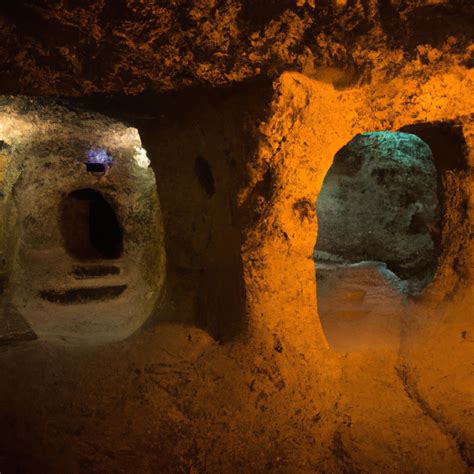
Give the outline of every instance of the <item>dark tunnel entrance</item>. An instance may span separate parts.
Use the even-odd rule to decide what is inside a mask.
[[[60,226],[64,241],[65,248],[70,255],[80,260],[101,259],[115,259],[121,256],[123,248],[123,233],[114,210],[111,206],[98,191],[91,189],[81,189],[72,192],[64,198],[61,204],[60,221]]]

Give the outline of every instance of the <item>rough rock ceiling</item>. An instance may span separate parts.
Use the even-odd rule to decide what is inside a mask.
[[[145,91],[171,90],[200,84],[221,85],[262,76],[272,77],[286,69],[301,70],[344,86],[350,83],[381,80],[394,75],[406,60],[422,66],[424,75],[431,68],[453,62],[471,67],[474,62],[473,30],[474,3],[469,0],[133,0],[6,0],[0,8],[0,91],[75,96],[105,93],[136,94]]]

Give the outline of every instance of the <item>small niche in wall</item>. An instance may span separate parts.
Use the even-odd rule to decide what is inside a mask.
[[[111,259],[117,259],[122,255],[123,237],[121,228],[113,208],[100,192],[92,189],[79,189],[68,194],[61,203],[60,226],[66,249],[70,255],[80,260]]]
[[[375,132],[357,135],[335,155],[334,161],[325,178],[317,201],[318,237],[314,253],[316,267],[319,316],[330,345],[339,350],[356,350],[383,347],[395,347],[399,334],[399,311],[406,298],[420,293],[432,279],[437,267],[438,259],[439,209],[437,187],[437,172],[430,147],[418,137],[412,134],[397,132]]]
[[[205,192],[210,199],[215,193],[215,183],[214,178],[211,167],[208,161],[200,155],[198,155],[195,161],[195,173],[198,180],[202,188]]]
[[[101,177],[107,173],[114,162],[112,156],[108,153],[106,149],[100,148],[91,148],[87,154],[87,159],[85,162],[87,172],[92,174],[97,177]]]

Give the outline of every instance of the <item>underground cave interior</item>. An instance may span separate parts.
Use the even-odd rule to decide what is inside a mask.
[[[38,343],[64,337],[78,345],[96,344],[112,351],[122,344],[132,344],[153,330],[167,334],[168,327],[201,328],[225,349],[246,336],[252,291],[263,291],[252,282],[260,269],[267,270],[271,265],[256,265],[250,273],[242,250],[250,229],[258,229],[255,241],[244,250],[259,251],[266,238],[260,222],[275,224],[269,209],[275,205],[277,217],[297,224],[276,235],[285,244],[267,252],[283,265],[274,265],[271,276],[284,275],[284,286],[270,296],[292,315],[305,300],[317,300],[309,315],[317,323],[319,315],[331,354],[363,353],[365,358],[387,349],[394,353],[399,352],[403,320],[427,309],[431,300],[445,301],[458,291],[444,280],[443,270],[458,258],[457,273],[462,276],[465,268],[461,247],[454,248],[453,234],[465,236],[467,207],[461,185],[467,172],[465,134],[459,121],[434,121],[394,127],[392,131],[347,133],[327,146],[327,156],[314,173],[291,163],[299,171],[298,180],[311,184],[310,193],[302,185],[298,199],[292,195],[289,215],[277,209],[280,201],[275,198],[287,185],[285,172],[277,164],[263,168],[252,191],[239,203],[239,192],[248,178],[249,159],[260,151],[261,143],[250,134],[252,124],[262,117],[269,94],[266,88],[252,86],[236,91],[212,92],[190,101],[188,96],[161,99],[159,116],[143,105],[124,107],[121,101],[96,108],[85,106],[84,123],[74,103],[60,106],[56,143],[44,142],[44,136],[23,140],[18,126],[5,141],[16,145],[7,155],[11,167],[7,169],[3,209],[13,202],[7,222],[22,235],[16,255],[21,272],[11,272],[3,301],[21,314],[39,337]],[[430,169],[423,199],[436,203],[436,211],[426,218],[431,230],[425,279],[416,278],[408,291],[398,280],[398,292],[391,292],[386,280],[375,281],[373,272],[364,283],[357,274],[359,291],[349,290],[350,312],[360,311],[360,305],[378,305],[379,322],[364,325],[352,314],[343,318],[343,328],[334,332],[324,321],[323,307],[341,301],[340,295],[321,296],[316,255],[302,273],[297,265],[307,261],[308,249],[314,250],[316,235],[324,233],[324,219],[317,215],[339,153],[362,134],[391,136],[399,131],[420,137],[423,160],[429,156],[436,170]],[[85,154],[92,144],[105,147],[118,163],[98,177],[84,165]],[[140,285],[148,277],[159,286],[152,287],[156,297],[131,325],[117,320],[124,308],[137,306],[146,296]],[[288,336],[297,334],[290,317],[284,336],[270,338],[277,355],[289,349]],[[419,197],[399,184],[397,204],[412,199],[408,206],[408,229]],[[293,156],[292,141],[301,147],[308,138],[290,130],[277,146],[288,147],[288,156]],[[145,148],[151,161],[149,169],[138,165],[136,147]],[[363,302],[368,286],[375,284],[382,299]],[[278,299],[292,290],[291,278],[296,280],[298,303]],[[95,231],[108,222],[107,241],[96,242]],[[292,252],[285,242],[291,238],[295,246],[306,237],[304,252]],[[84,137],[84,128],[102,131],[85,141],[69,138]],[[390,174],[377,171],[372,174],[376,184]],[[315,161],[325,154],[310,142]],[[14,170],[19,162],[23,163],[21,180]],[[305,320],[304,333],[311,334],[310,320]],[[25,293],[32,281],[44,283]],[[90,320],[83,320],[83,310],[92,311]],[[348,267],[356,270],[358,261],[349,260]],[[409,281],[412,269],[400,275]],[[127,286],[121,294],[106,293]],[[271,314],[280,316],[271,300]],[[40,171],[45,178],[40,182],[34,178]],[[305,123],[314,121],[315,114],[311,112]],[[44,268],[55,268],[55,272],[48,276]],[[385,261],[379,254],[368,259]],[[49,104],[41,104],[47,117]],[[115,109],[127,109],[126,117]],[[411,233],[400,230],[398,238]],[[288,266],[285,257],[289,255],[293,258]],[[307,290],[303,297],[299,285]],[[69,109],[76,110],[69,119]],[[393,314],[398,304],[402,310]],[[391,277],[383,266],[382,273]]]
[[[474,465],[473,307],[474,117],[474,1],[468,0],[4,0],[0,11],[0,473],[95,474],[115,473],[468,474]],[[385,150],[398,159],[397,167],[376,159]]]
[[[455,225],[444,217],[445,202],[452,190],[446,187],[446,174],[467,171],[466,148],[461,126],[455,122],[437,122],[404,126],[397,132],[367,132],[356,136],[335,154],[333,162],[325,176],[317,201],[318,239],[314,249],[318,309],[314,317],[319,317],[330,348],[342,351],[373,350],[381,347],[397,350],[400,334],[400,322],[407,302],[422,298],[423,290],[434,277],[441,254],[443,227]],[[121,295],[127,288],[120,263],[124,253],[124,232],[116,211],[117,206],[112,193],[105,199],[99,188],[110,188],[110,169],[115,172],[112,158],[104,148],[102,152],[90,149],[81,172],[95,186],[75,189],[62,195],[56,210],[61,246],[73,262],[68,274],[85,287],[51,288],[43,284],[37,295],[47,302],[74,306],[80,313],[83,303],[106,302]],[[202,327],[218,340],[235,337],[245,326],[245,296],[243,291],[234,291],[242,282],[242,269],[222,244],[208,246],[191,278],[191,286],[196,288],[205,280],[213,289],[197,296],[185,291],[187,269],[179,261],[181,257],[169,237],[166,241],[171,300],[195,299],[184,311],[187,315],[184,322]],[[194,198],[192,216],[201,214],[200,233],[205,232],[210,240],[223,233],[229,237],[226,200],[242,184],[234,181],[235,161],[232,157],[218,178],[232,186],[223,187],[214,176],[213,167],[203,155],[202,146],[198,145],[198,152],[185,150],[190,170],[181,172],[181,181],[172,183]],[[170,236],[183,231],[176,222],[175,201],[160,210],[165,216]],[[243,228],[250,220],[231,223],[232,239],[240,246]],[[146,140],[151,121],[140,119],[141,109],[132,116]],[[256,195],[257,199],[269,199],[273,185],[271,175]],[[162,310],[152,318],[155,322],[173,320],[177,315]],[[233,262],[231,266],[214,274],[211,267],[222,264],[222,251],[227,254],[225,260]],[[151,166],[160,177],[166,173],[152,152]],[[220,321],[223,301],[228,313],[234,313],[233,323]],[[107,103],[105,109],[109,115],[116,116],[121,104]],[[185,231],[187,240],[198,227],[193,221]],[[60,188],[63,178],[54,177]],[[191,248],[192,257],[196,259],[196,248]],[[135,262],[131,264],[137,272],[141,271]],[[36,234],[33,239],[41,241],[43,236]],[[101,152],[105,158],[94,161]],[[156,145],[152,141],[149,146],[155,151]],[[160,182],[154,192],[160,193]],[[161,201],[169,199],[166,192]]]
[[[10,110],[7,114],[15,123],[8,139],[16,145],[8,149],[8,163],[3,182],[7,195],[3,200],[3,222],[6,229],[3,251],[7,273],[2,302],[6,318],[21,319],[27,324],[21,324],[29,338],[32,331],[42,339],[80,343],[100,343],[123,339],[137,330],[147,318],[159,298],[164,277],[161,220],[155,178],[137,131],[109,118],[83,112],[80,120],[75,115],[79,112],[62,108],[62,117],[58,120],[54,116],[59,110],[30,104],[27,98],[12,99],[10,107],[31,107],[23,116]],[[41,135],[41,127],[49,121],[55,139]],[[32,133],[26,124],[30,120],[35,121],[36,129]],[[40,118],[30,119],[38,111]],[[41,180],[36,179],[39,172],[43,175]]]
[[[474,84],[474,4],[473,0],[4,0],[0,7],[0,468],[2,474],[200,473],[299,474],[472,474],[474,463],[472,352],[474,340],[473,244]],[[386,150],[410,165],[394,168],[373,163]],[[399,133],[412,134],[405,144],[380,142]]]

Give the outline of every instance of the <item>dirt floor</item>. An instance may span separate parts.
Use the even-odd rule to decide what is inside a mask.
[[[273,349],[259,347],[249,341],[219,345],[201,330],[173,325],[162,325],[146,330],[124,342],[92,350],[59,348],[40,342],[1,348],[1,377],[4,388],[1,395],[2,447],[0,462],[3,472],[325,472],[469,473],[469,428],[465,395],[443,380],[452,379],[453,370],[462,383],[469,379],[468,367],[461,360],[469,343],[459,323],[443,323],[417,333],[419,340],[425,341],[422,351],[429,352],[439,348],[439,333],[450,334],[451,345],[433,357],[430,367],[413,365],[413,354],[408,350],[409,359],[390,352],[335,353],[318,348],[318,356],[299,353],[292,347],[276,340]],[[456,351],[456,361],[446,364],[445,350]]]

